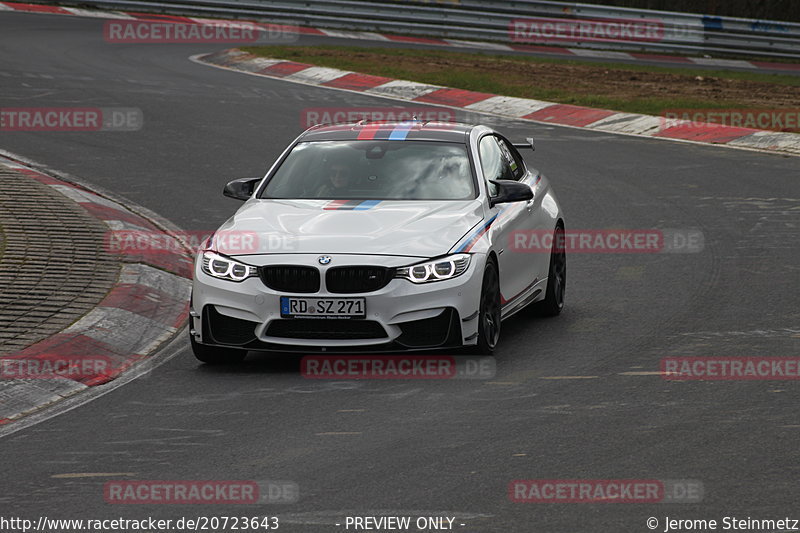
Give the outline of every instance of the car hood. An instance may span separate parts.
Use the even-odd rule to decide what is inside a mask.
[[[222,253],[233,256],[274,253],[370,254],[434,257],[448,252],[457,241],[483,218],[481,203],[476,200],[454,201],[392,201],[269,200],[251,199],[217,231],[212,247]]]

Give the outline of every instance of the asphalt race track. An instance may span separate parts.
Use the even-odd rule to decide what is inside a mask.
[[[0,516],[79,518],[275,515],[284,531],[334,532],[347,515],[456,516],[455,529],[467,532],[644,532],[648,517],[664,518],[791,518],[800,499],[800,426],[798,381],[666,381],[658,375],[660,359],[672,356],[797,357],[800,340],[800,238],[800,159],[732,149],[607,134],[486,117],[514,141],[534,135],[538,149],[525,157],[552,179],[571,229],[656,228],[699,229],[706,242],[700,254],[573,254],[568,257],[567,309],[560,318],[539,320],[520,315],[504,323],[494,380],[331,381],[303,379],[297,358],[254,355],[236,369],[200,366],[182,337],[173,358],[146,375],[82,406],[0,439]],[[213,44],[108,44],[103,39],[103,20],[0,12],[0,107],[132,107],[142,109],[145,125],[140,132],[35,133],[2,132],[0,147],[76,176],[155,211],[186,230],[213,230],[240,205],[220,194],[228,179],[260,175],[300,130],[301,111],[307,107],[398,106],[399,102],[224,71],[188,61],[189,56],[227,47]],[[113,505],[103,499],[106,480],[284,480],[299,486],[299,502],[269,505]],[[519,479],[644,479],[701,481],[705,493],[700,503],[515,504],[508,497],[509,482]]]

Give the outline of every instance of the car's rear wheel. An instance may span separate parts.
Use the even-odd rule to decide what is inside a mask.
[[[478,341],[476,349],[478,353],[485,355],[491,355],[494,351],[500,338],[501,318],[500,289],[498,271],[494,261],[488,260],[484,270],[480,300]]]
[[[204,363],[214,365],[237,364],[242,362],[247,354],[246,350],[231,348],[222,348],[204,345],[196,342],[193,335],[190,334],[191,347],[194,355],[197,359]]]
[[[564,236],[565,232],[563,227],[559,226],[555,230],[551,252],[548,279],[545,299],[533,305],[532,310],[540,316],[557,316],[562,312],[565,300],[566,278],[566,256],[564,242],[565,244]]]

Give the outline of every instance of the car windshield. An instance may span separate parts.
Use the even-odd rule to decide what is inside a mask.
[[[415,141],[319,141],[298,143],[270,179],[260,197],[279,199],[364,199],[387,200],[461,200],[475,198],[475,188],[470,162],[465,145],[455,143]]]

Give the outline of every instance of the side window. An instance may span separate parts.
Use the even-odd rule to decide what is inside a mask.
[[[497,187],[488,181],[492,180],[515,179],[513,176],[513,171],[509,163],[508,157],[504,155],[503,150],[495,137],[488,135],[481,139],[479,147],[482,170],[487,183],[489,194],[493,196],[497,194]]]
[[[525,172],[522,158],[516,149],[504,139],[498,139],[499,144],[504,155],[512,171],[514,180],[521,180]]]

